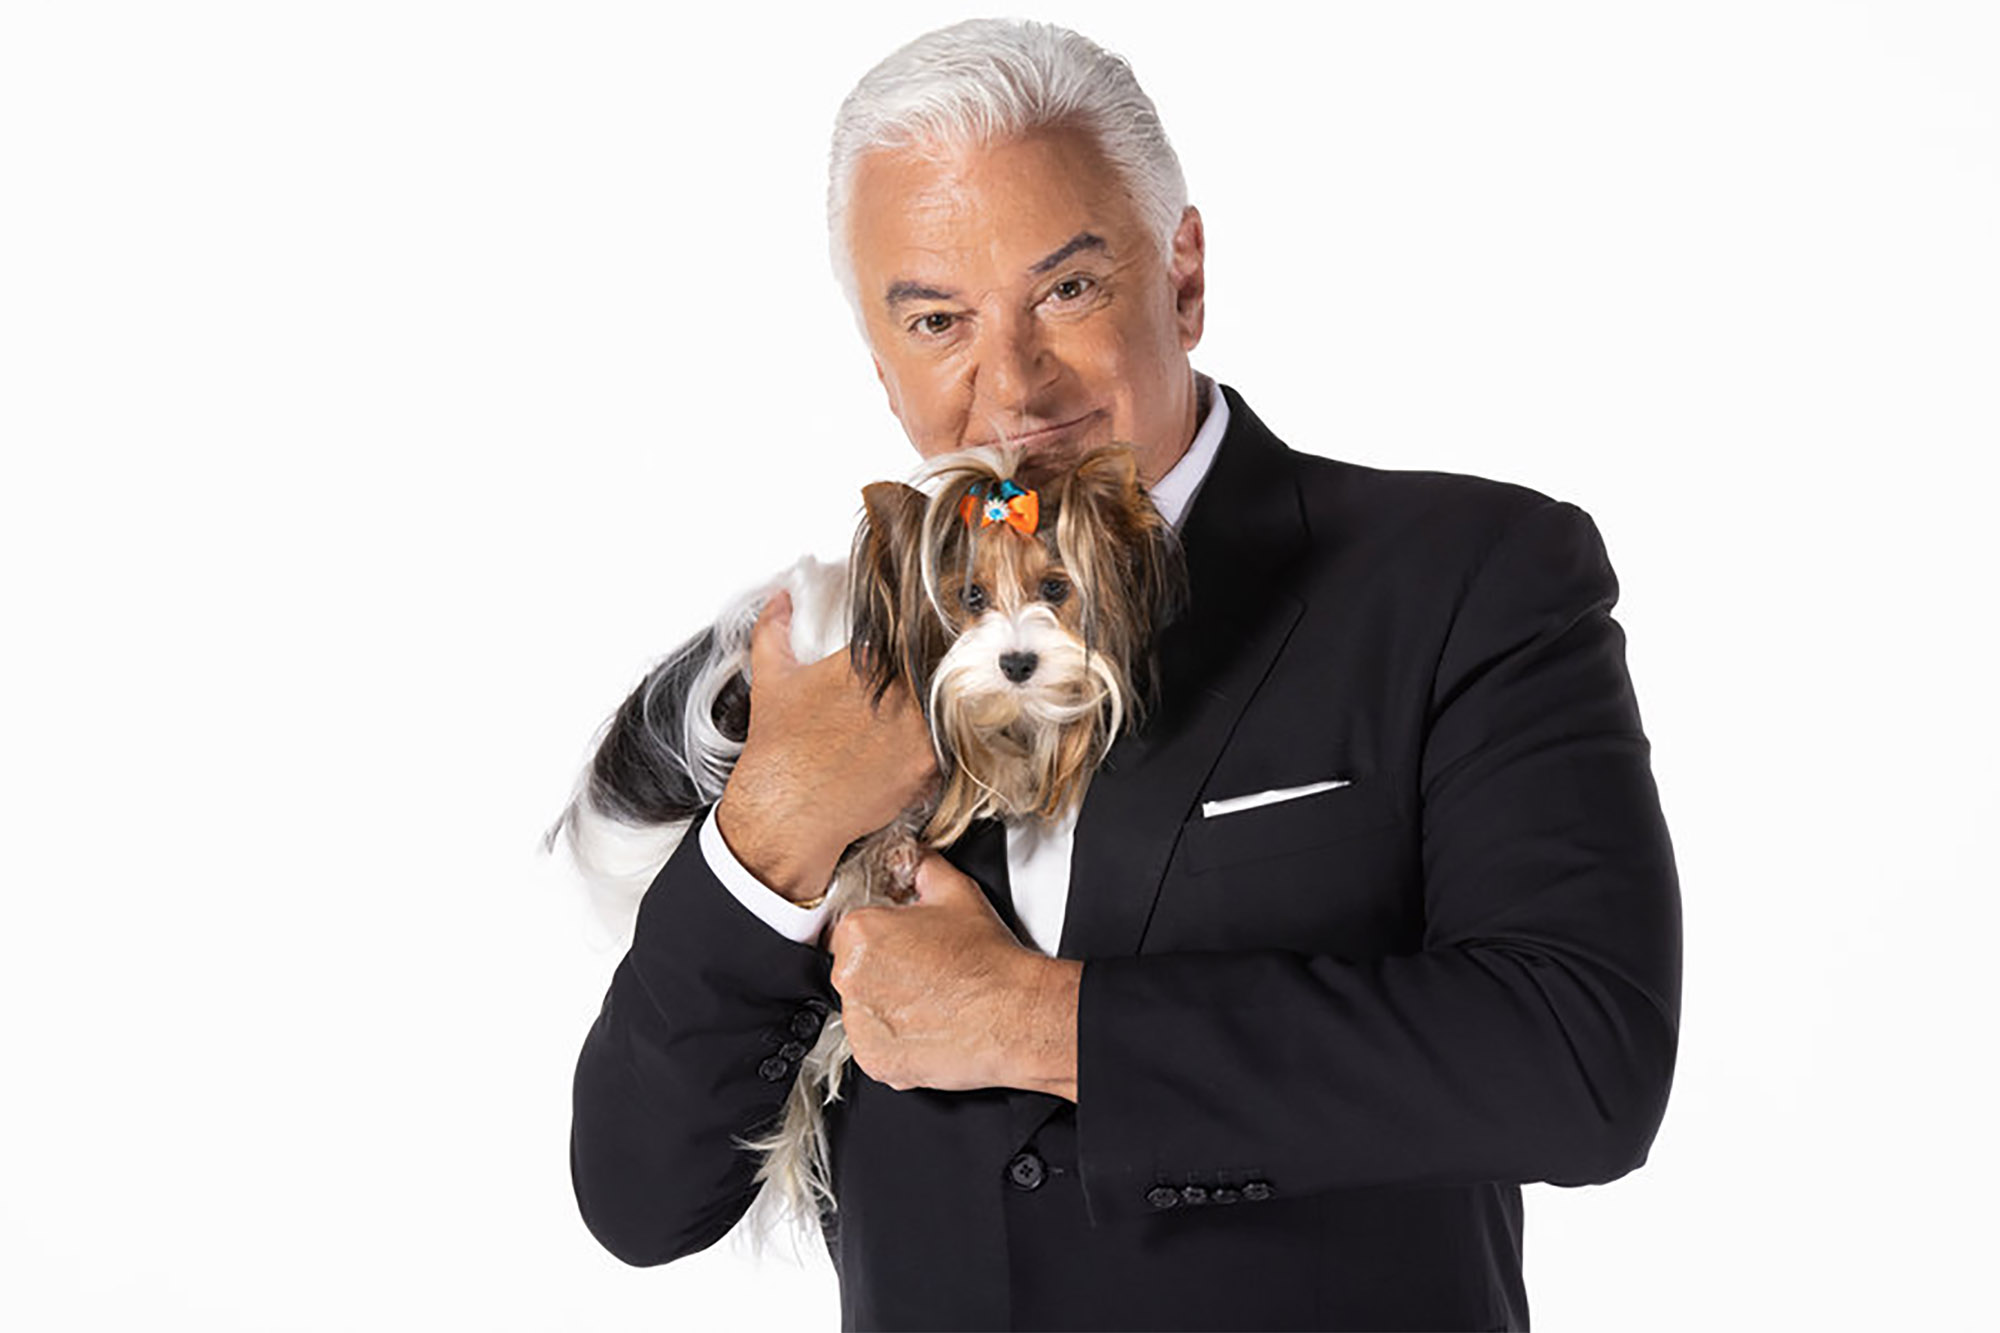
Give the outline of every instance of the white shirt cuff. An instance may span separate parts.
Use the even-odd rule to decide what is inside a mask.
[[[816,940],[829,914],[829,904],[825,901],[812,908],[800,907],[760,881],[740,863],[719,832],[712,807],[698,834],[700,849],[712,873],[744,907],[780,934],[797,943],[808,944]]]

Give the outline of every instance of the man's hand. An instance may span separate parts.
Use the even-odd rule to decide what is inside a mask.
[[[844,651],[812,664],[798,664],[790,649],[791,601],[782,590],[765,606],[751,635],[751,713],[747,740],[715,812],[718,830],[738,860],[762,882],[793,901],[807,901],[826,890],[839,857],[851,841],[882,827],[920,799],[936,778],[935,758],[924,718],[901,683],[891,689],[876,709]]]
[[[1011,1086],[1076,1099],[1076,1002],[1082,967],[1081,962],[1051,958],[1022,946],[999,920],[977,884],[932,851],[918,864],[916,901],[906,905],[857,909],[841,918],[831,934],[832,982],[841,995],[843,1023],[857,1063],[869,1076],[898,1090],[919,1087],[953,1090]]]

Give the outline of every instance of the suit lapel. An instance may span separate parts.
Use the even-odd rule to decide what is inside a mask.
[[[1068,959],[1137,953],[1179,833],[1235,724],[1291,632],[1302,606],[1286,589],[1284,575],[1305,546],[1305,529],[1287,451],[1231,390],[1225,389],[1231,410],[1230,426],[1181,530],[1191,585],[1187,612],[1160,638],[1161,707],[1142,729],[1115,744],[1092,784],[1077,822],[1063,935],[1057,954]]]
[[[1190,590],[1187,612],[1160,638],[1161,706],[1140,731],[1117,742],[1093,781],[1078,819],[1059,957],[1076,959],[1138,953],[1180,831],[1238,719],[1290,635],[1303,606],[1287,590],[1286,573],[1305,548],[1306,531],[1287,450],[1232,391],[1224,387],[1232,414],[1223,441],[1182,528]],[[1016,1147],[1030,1138],[1048,1116],[1068,1103],[1049,1094],[1009,1089],[1008,1134]]]
[[[1286,588],[1286,574],[1307,543],[1288,451],[1230,388],[1221,388],[1230,401],[1230,426],[1182,527],[1182,544],[1188,553],[1188,610],[1160,636],[1160,708],[1137,733],[1118,741],[1089,787],[1070,854],[1070,890],[1057,957],[1084,959],[1138,954],[1177,839],[1232,731],[1296,624],[1302,605]],[[1008,1088],[1009,1147],[1025,1144],[1049,1117],[1070,1103],[1048,1094]]]

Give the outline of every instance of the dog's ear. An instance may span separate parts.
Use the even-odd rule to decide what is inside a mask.
[[[909,653],[911,603],[908,595],[919,588],[918,556],[926,503],[923,492],[898,482],[876,482],[863,488],[864,516],[854,539],[851,567],[851,658],[878,701],[898,678],[914,679],[916,672]]]
[[[863,488],[864,520],[857,536],[857,551],[866,546],[867,567],[873,577],[889,575],[892,582],[895,568],[902,559],[915,550],[923,520],[926,501],[923,493],[914,487],[898,482],[875,482]]]
[[[1138,477],[1136,456],[1129,447],[1113,445],[1092,449],[1080,459],[1073,472],[1073,483],[1100,491],[1120,504],[1129,504],[1142,490]]]
[[[1059,484],[1056,535],[1059,557],[1086,601],[1086,632],[1104,651],[1128,665],[1144,688],[1153,637],[1180,611],[1185,594],[1185,570],[1177,535],[1153,504],[1138,477],[1136,457],[1128,447],[1114,444],[1090,451]]]

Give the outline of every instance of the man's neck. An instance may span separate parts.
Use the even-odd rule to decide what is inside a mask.
[[[1227,406],[1213,380],[1197,374],[1195,399],[1198,424],[1180,455],[1162,476],[1147,485],[1156,505],[1168,520],[1178,526],[1212,464],[1228,421]]]
[[[1210,408],[1210,381],[1189,367],[1193,390],[1189,397],[1190,408],[1186,418],[1182,442],[1172,455],[1159,462],[1155,468],[1141,470],[1141,482],[1150,488],[1172,472],[1184,458]]]

